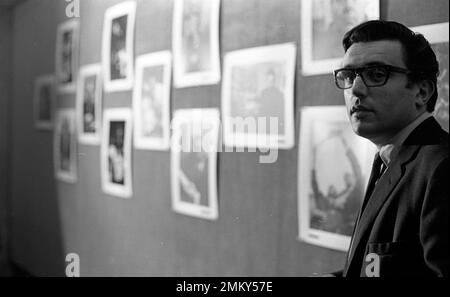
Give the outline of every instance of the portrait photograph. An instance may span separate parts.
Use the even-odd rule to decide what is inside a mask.
[[[55,177],[60,180],[69,183],[75,183],[77,180],[77,150],[76,135],[75,114],[75,110],[71,108],[65,108],[57,110],[55,117],[54,140],[54,155]]]
[[[294,44],[288,43],[240,50],[228,53],[224,59],[224,77],[222,87],[222,116],[224,136],[224,144],[231,147],[242,147],[288,149],[294,146],[294,88],[296,48]]]
[[[173,32],[174,76],[174,84],[177,88],[202,85],[215,84],[219,82],[221,73],[220,66],[219,38],[219,22],[220,0],[174,0]]]
[[[93,64],[81,67],[79,72],[77,96],[77,121],[78,141],[83,144],[90,144],[95,145],[100,143],[101,116],[102,112],[102,96],[101,73],[101,64]]]
[[[34,83],[33,106],[35,128],[41,130],[51,130],[53,127],[53,123],[55,100],[55,75],[44,75],[36,78]]]
[[[358,136],[353,132],[349,122],[345,106],[326,106],[322,107],[304,107],[301,111],[298,169],[298,208],[299,238],[304,241],[315,245],[343,251],[348,250],[353,229],[369,178],[374,155],[376,154],[375,146],[367,140]]]
[[[355,26],[365,21],[379,19],[380,9],[379,0],[301,0],[301,38],[302,60],[302,71],[303,75],[331,74],[334,69],[339,68],[341,60],[344,54],[344,50],[342,44],[342,39],[345,33]]]
[[[139,149],[158,150],[168,150],[170,147],[170,101],[171,79],[171,53],[167,51],[141,55],[136,60],[135,86],[133,94],[134,135],[134,146]]]
[[[426,39],[430,42],[431,46],[435,53],[439,64],[439,68],[440,72],[437,80],[438,96],[435,107],[434,116],[444,130],[448,132],[449,130],[449,24],[448,22],[442,23],[420,26],[410,28],[412,31],[420,33],[424,35]]]
[[[67,93],[75,92],[76,86],[78,68],[79,48],[79,21],[76,19],[70,19],[57,26],[56,48],[55,65],[55,70],[57,82],[57,88],[58,92]]]
[[[212,220],[216,220],[218,216],[217,177],[217,157],[219,137],[219,111],[216,109],[180,109],[175,112],[173,123],[173,132],[171,148],[171,187],[172,207],[175,212],[195,217]]]
[[[115,196],[129,199],[132,195],[131,155],[131,140],[132,134],[131,110],[128,108],[112,108],[104,111],[103,120],[101,151],[101,168],[102,188],[105,193]]]
[[[127,1],[108,8],[105,13],[104,20],[103,31],[102,58],[104,82],[104,87],[106,92],[110,92],[131,89],[133,85],[134,59],[134,34],[136,7],[136,2],[132,1]]]

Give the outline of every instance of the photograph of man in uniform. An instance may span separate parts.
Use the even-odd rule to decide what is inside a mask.
[[[97,81],[96,80],[96,76],[90,76],[86,77],[84,87],[84,94],[83,99],[84,97],[83,108],[83,129],[84,133],[96,133],[96,127],[95,108],[96,110],[95,101],[96,85]]]
[[[128,59],[126,49],[126,38],[128,15],[123,16],[119,17],[112,20],[111,29],[111,37],[110,72],[110,76],[111,80],[123,79],[126,78],[127,73],[130,61]]]
[[[109,181],[116,184],[124,185],[125,183],[124,153],[124,141],[125,121],[110,121],[110,131],[108,153],[108,163],[109,177]]]

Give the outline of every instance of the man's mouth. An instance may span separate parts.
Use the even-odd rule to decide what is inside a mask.
[[[354,113],[361,114],[359,113],[371,112],[372,110],[366,107],[362,106],[353,106],[350,111],[350,114],[353,115]]]

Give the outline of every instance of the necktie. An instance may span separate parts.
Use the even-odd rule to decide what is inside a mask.
[[[380,153],[376,153],[374,159],[368,185],[361,210],[361,214],[362,213],[373,191],[378,180],[386,169],[386,167],[383,162],[379,154]]]

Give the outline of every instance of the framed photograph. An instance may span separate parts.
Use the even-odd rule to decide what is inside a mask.
[[[56,68],[55,72],[57,81],[58,91],[64,93],[71,92],[75,92],[76,86],[78,68],[79,48],[79,19],[70,19],[59,25],[57,29],[55,65]]]
[[[54,155],[55,177],[63,182],[74,183],[77,181],[77,153],[75,115],[75,110],[71,108],[65,108],[57,111],[55,118],[54,141]]]
[[[342,38],[346,32],[358,24],[368,20],[379,19],[380,9],[379,0],[301,0],[301,39],[302,61],[302,71],[303,75],[331,74],[334,69],[339,68],[344,52],[342,44]]]
[[[77,96],[77,115],[78,139],[80,143],[87,144],[100,144],[101,115],[102,113],[102,93],[101,70],[101,64],[93,64],[81,67],[79,72]]]
[[[33,99],[34,105],[34,121],[36,129],[45,130],[51,130],[53,127],[53,123],[55,100],[55,75],[45,75],[36,78],[34,85],[34,90]]]
[[[106,92],[110,92],[124,90],[128,90],[132,88],[133,84],[134,42],[134,34],[136,7],[136,1],[127,1],[108,8],[105,12],[103,30],[102,59],[104,83],[104,88]]]
[[[374,156],[376,152],[375,146],[367,140],[356,135],[352,130],[347,114],[345,106],[323,106],[319,107],[304,107],[301,112],[301,124],[300,128],[298,174],[299,178],[298,187],[298,205],[299,239],[312,244],[342,251],[348,250],[355,221],[364,196],[365,190],[369,177]]]
[[[220,72],[219,31],[219,22],[220,0],[175,0],[174,5],[173,30],[174,77],[174,85],[179,88],[183,87],[213,84],[220,82]]]
[[[173,131],[171,153],[171,187],[172,207],[175,212],[204,219],[215,220],[218,218],[217,177],[217,156],[219,137],[219,111],[216,109],[182,109],[175,112],[173,123]]]
[[[167,51],[142,55],[136,59],[136,63],[135,86],[133,95],[134,133],[134,146],[139,149],[160,150],[168,150],[170,147],[170,101],[171,79],[171,53]]]
[[[289,43],[241,50],[228,53],[224,60],[224,78],[222,86],[222,116],[225,145],[232,147],[243,147],[285,149],[293,148],[294,142],[294,89],[296,48],[294,44]]]
[[[128,108],[112,108],[104,111],[103,120],[101,151],[101,170],[102,188],[105,193],[124,198],[130,198],[132,194],[131,155],[131,140],[132,134],[131,110]]]
[[[440,73],[438,77],[438,98],[435,106],[434,115],[444,130],[449,131],[449,22],[420,26],[410,28],[412,31],[420,33],[429,41],[437,57],[439,64]]]

